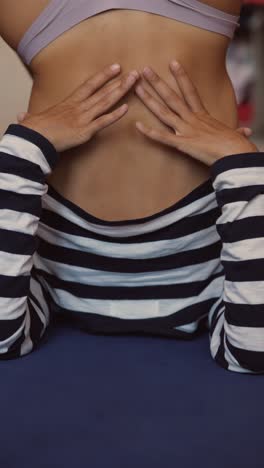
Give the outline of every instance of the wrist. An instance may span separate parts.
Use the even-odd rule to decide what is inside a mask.
[[[58,150],[57,145],[54,139],[52,137],[51,139],[50,133],[46,127],[37,123],[28,121],[29,122],[25,121],[20,124],[21,125],[37,133],[47,140],[48,140],[50,144],[54,147],[57,152]]]
[[[7,133],[7,135],[12,135],[22,138],[19,146],[19,150],[23,153],[23,149],[25,146],[23,140],[25,140],[25,143],[31,143],[35,145],[43,154],[47,160],[51,169],[53,169],[57,163],[59,156],[53,144],[43,135],[34,129],[20,124],[14,123],[15,124],[10,124],[6,131],[4,137]],[[29,150],[32,151],[32,148]]]
[[[249,141],[241,143],[232,145],[230,145],[225,148],[223,148],[219,151],[217,155],[216,160],[221,159],[227,156],[232,155],[250,153],[254,153],[259,152],[259,150],[255,144],[250,141]]]

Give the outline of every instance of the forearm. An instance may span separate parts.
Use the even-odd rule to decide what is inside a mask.
[[[263,256],[264,246],[263,242],[264,210],[264,153],[249,153],[251,154],[232,155],[216,162],[211,168],[213,184],[221,214],[216,223],[217,231],[222,241],[221,260],[224,270],[224,278],[223,287],[216,305],[209,313],[210,339],[210,346],[212,357],[223,367],[231,371],[249,373],[264,373],[264,322],[263,318],[264,304],[264,271]],[[215,288],[222,286],[222,277],[219,277]]]
[[[30,289],[35,280],[32,276],[33,266],[33,257],[37,247],[37,235],[38,226],[41,215],[41,200],[47,189],[45,182],[45,176],[50,173],[57,160],[57,153],[50,143],[38,133],[18,125],[11,125],[0,142],[0,237],[1,241],[0,260],[1,269],[0,280],[0,359],[9,359],[21,356],[31,351],[35,345],[39,342],[49,323],[49,311],[41,307],[40,296],[36,297]]]

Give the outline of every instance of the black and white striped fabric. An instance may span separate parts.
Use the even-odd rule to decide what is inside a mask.
[[[87,331],[109,333],[145,333],[192,340],[198,333],[208,332],[208,347],[212,357],[219,365],[228,370],[243,373],[264,373],[264,153],[233,155],[227,156],[211,165],[211,178],[172,206],[152,216],[136,220],[104,221],[88,213],[62,196],[46,183],[45,178],[55,166],[59,156],[50,142],[38,133],[19,125],[9,125],[0,146],[0,359],[10,359],[28,354],[39,344],[54,315],[70,316],[76,324]]]

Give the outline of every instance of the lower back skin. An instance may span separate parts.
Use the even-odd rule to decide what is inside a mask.
[[[236,128],[238,124],[237,107],[233,88],[226,70],[225,62],[229,39],[219,34],[208,31],[167,18],[139,11],[123,10],[111,10],[85,20],[62,35],[38,54],[33,60],[30,67],[34,81],[29,106],[29,112],[36,113],[55,104],[72,92],[76,86],[111,63],[121,63],[123,73],[136,69],[140,71],[147,65],[152,66],[167,83],[176,91],[175,81],[169,69],[169,62],[174,58],[181,62],[193,80],[207,109],[214,117],[232,128]],[[128,113],[118,122],[102,131],[89,142],[79,147],[61,154],[58,164],[47,180],[58,192],[93,215],[109,221],[139,218],[151,215],[172,205],[208,179],[210,175],[210,168],[175,149],[147,139],[135,128],[135,122],[140,121],[156,129],[167,128],[144,106],[132,89],[113,109],[126,102],[129,107]]]

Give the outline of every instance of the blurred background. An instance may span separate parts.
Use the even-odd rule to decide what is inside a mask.
[[[245,0],[240,20],[240,26],[237,30],[234,40],[229,49],[227,60],[227,68],[235,89],[237,99],[240,121],[241,125],[249,126],[253,128],[254,132],[254,138],[262,143],[264,140],[264,55],[263,51],[264,41],[264,0]]]
[[[227,68],[235,89],[238,106],[240,122],[241,125],[250,126],[254,131],[254,139],[260,146],[264,148],[264,0],[245,0],[241,15],[240,26],[237,30],[234,40],[229,50],[227,58]],[[26,110],[32,84],[31,79],[13,51],[0,39],[1,80],[0,95],[1,110],[0,111],[0,135],[5,131],[10,122],[16,121],[17,112]],[[14,77],[14,82],[10,81],[10,77]]]

